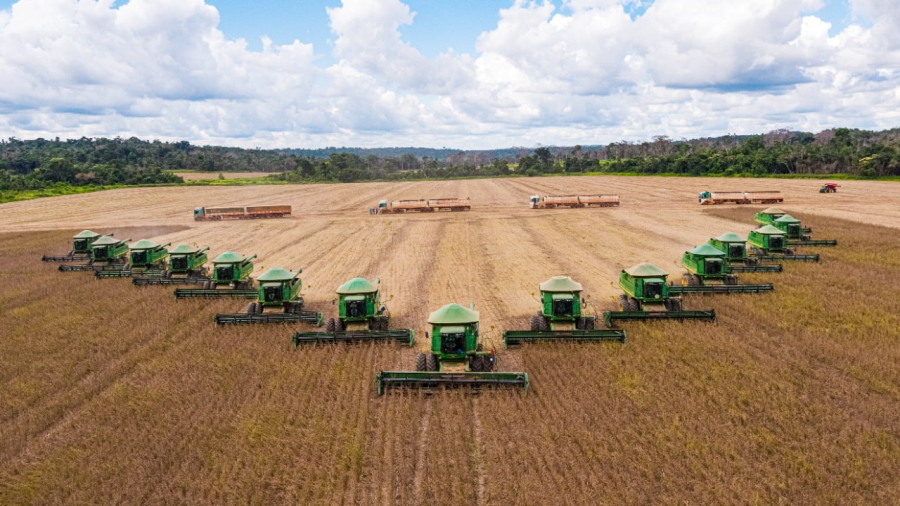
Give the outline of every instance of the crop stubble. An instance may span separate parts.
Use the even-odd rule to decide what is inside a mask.
[[[376,370],[412,366],[413,351],[387,344],[290,349],[288,328],[270,327],[215,329],[209,316],[242,308],[237,301],[174,301],[168,288],[133,289],[127,280],[97,281],[36,262],[39,253],[65,249],[70,231],[2,236],[1,314],[11,331],[0,344],[0,457],[0,502],[70,503],[123,502],[385,504],[569,504],[643,502],[885,503],[900,492],[892,464],[900,458],[897,320],[890,286],[900,273],[892,232],[823,217],[855,204],[847,217],[869,223],[885,203],[859,204],[855,185],[900,200],[894,185],[848,182],[836,196],[805,195],[815,183],[789,181],[786,209],[814,226],[815,236],[840,239],[841,247],[824,249],[822,265],[791,264],[778,276],[741,276],[746,282],[774,281],[777,292],[765,295],[691,298],[688,307],[716,307],[719,324],[629,324],[629,345],[539,345],[499,352],[501,369],[526,369],[532,378],[532,393],[487,393],[475,398],[453,391],[427,397],[415,392],[376,397],[372,378]],[[424,330],[427,313],[449,302],[476,302],[485,332],[524,327],[538,305],[530,294],[550,275],[570,273],[583,283],[600,311],[611,306],[617,269],[646,259],[675,274],[681,252],[715,234],[750,231],[753,207],[700,209],[692,193],[707,181],[639,178],[563,178],[298,187],[159,189],[88,194],[81,216],[66,208],[63,197],[0,207],[3,230],[121,227],[114,209],[126,224],[157,227],[116,231],[116,236],[190,242],[260,255],[257,267],[302,267],[307,305],[333,317],[333,289],[351,276],[381,277],[396,326]],[[199,199],[208,204],[292,203],[298,219],[193,224],[189,212]],[[382,198],[446,196],[469,195],[478,207],[470,213],[370,217],[364,210]],[[529,193],[622,193],[624,206],[615,209],[535,211],[524,209]],[[140,199],[134,213],[123,198]],[[418,333],[418,350],[429,345]]]

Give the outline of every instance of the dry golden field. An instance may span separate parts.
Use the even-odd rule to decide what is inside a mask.
[[[820,195],[816,181],[582,177],[335,185],[131,189],[0,204],[0,504],[671,504],[898,504],[900,450],[900,313],[896,309],[900,271],[900,184],[845,181],[837,195]],[[41,254],[68,250],[68,237],[84,228],[136,239],[183,242],[259,255],[256,274],[269,267],[302,268],[307,306],[333,317],[333,289],[353,276],[380,277],[395,326],[424,330],[427,313],[449,302],[476,302],[484,332],[499,345],[502,329],[524,328],[538,305],[532,297],[542,279],[568,273],[583,284],[598,312],[614,307],[618,269],[648,260],[676,275],[681,252],[727,230],[747,234],[758,206],[698,206],[697,191],[782,189],[787,201],[780,206],[814,228],[813,238],[838,238],[838,248],[818,248],[821,264],[789,263],[781,275],[742,275],[742,281],[776,283],[772,294],[692,297],[686,308],[716,308],[718,323],[625,323],[629,344],[541,345],[498,351],[500,370],[527,370],[532,381],[528,396],[516,391],[375,394],[375,371],[413,367],[414,350],[390,344],[291,348],[289,326],[214,328],[212,314],[242,309],[239,301],[175,301],[169,287],[133,288],[128,279],[96,281],[89,273],[63,273],[38,260]],[[472,212],[378,217],[366,213],[379,199],[471,196]],[[232,204],[291,204],[293,219],[210,223],[192,222],[192,207]],[[530,211],[529,194],[620,193],[621,208]]]

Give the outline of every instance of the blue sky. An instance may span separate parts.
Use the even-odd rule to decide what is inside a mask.
[[[0,137],[65,137],[129,135],[227,145],[281,147],[422,145],[473,148],[544,144],[594,144],[664,135],[676,138],[762,132],[781,128],[817,130],[839,126],[886,129],[900,123],[900,37],[900,3],[893,0],[492,0],[469,1],[423,0],[115,0],[0,0],[0,72],[6,79],[0,90]]]

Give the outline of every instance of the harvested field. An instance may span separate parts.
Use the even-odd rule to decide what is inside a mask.
[[[842,181],[841,194],[819,195],[816,181],[619,178],[543,178],[440,182],[301,186],[131,189],[0,205],[0,318],[5,323],[0,348],[0,504],[161,503],[218,504],[568,504],[693,503],[886,504],[900,496],[896,465],[900,458],[900,330],[895,281],[899,277],[900,184]],[[439,393],[400,392],[377,397],[373,377],[381,369],[412,368],[415,351],[390,344],[290,348],[290,326],[214,328],[212,314],[242,309],[240,301],[173,300],[170,287],[133,288],[127,279],[97,281],[85,273],[64,274],[38,260],[41,254],[66,251],[71,234],[86,228],[130,238],[192,243],[259,256],[256,275],[269,267],[302,268],[307,306],[334,317],[333,290],[352,276],[380,277],[395,326],[417,329],[417,348],[428,348],[421,334],[429,312],[449,302],[476,302],[484,332],[500,345],[500,330],[524,328],[538,305],[532,297],[540,280],[569,273],[583,284],[598,312],[614,306],[617,270],[646,259],[676,275],[681,252],[717,234],[752,230],[755,206],[698,206],[697,191],[733,189],[784,191],[784,209],[814,228],[813,238],[838,239],[838,248],[821,248],[822,264],[791,263],[778,275],[741,275],[742,282],[775,282],[774,294],[689,297],[686,308],[716,308],[719,323],[626,323],[629,344],[533,345],[498,352],[500,370],[527,370],[531,392]],[[292,204],[294,219],[195,224],[190,215],[195,205]],[[373,217],[365,211],[380,199],[457,196],[472,198],[472,212]],[[529,194],[620,193],[621,208],[530,211]]]
[[[182,177],[185,181],[198,180],[218,179],[219,175],[219,172],[173,172],[174,175]],[[228,179],[253,178],[260,178],[276,174],[278,173],[258,172],[222,172],[223,178]]]

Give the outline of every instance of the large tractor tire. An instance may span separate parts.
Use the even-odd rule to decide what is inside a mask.
[[[538,331],[540,326],[540,322],[541,316],[534,315],[531,317],[530,324],[530,330],[533,331]]]
[[[724,284],[727,285],[737,285],[738,283],[738,278],[733,275],[729,275],[724,277]]]
[[[697,275],[693,274],[689,274],[685,276],[689,277],[688,278],[688,286],[694,286],[692,287],[700,286],[701,284],[700,277]]]
[[[594,319],[589,317],[585,317],[584,319],[583,317],[583,326],[582,330],[589,331],[591,331],[595,329],[595,321]]]
[[[325,324],[325,328],[326,332],[334,332],[335,330],[335,319],[333,318],[328,318]],[[424,361],[424,356],[423,354],[419,354],[418,356],[417,354],[417,363],[418,361],[418,357],[421,356],[423,361]],[[417,367],[417,371],[419,370]]]
[[[483,372],[492,372],[495,364],[496,363],[490,359],[493,357],[485,356],[483,358]]]
[[[673,298],[669,299],[665,302],[666,309],[669,311],[681,311],[682,307],[681,300]]]
[[[426,372],[427,370],[426,355],[423,353],[417,353],[416,358],[416,372]],[[333,322],[333,319],[329,319],[329,320]]]
[[[344,331],[345,329],[345,325],[343,321],[339,319],[335,319],[335,330],[338,331]]]
[[[629,298],[629,307],[628,311],[634,311],[632,312],[640,311],[640,303],[634,298]]]
[[[629,311],[630,304],[629,303],[628,297],[623,294],[619,296],[619,300],[620,310],[623,311]]]
[[[482,356],[476,355],[469,358],[469,370],[473,372],[482,372],[483,368],[483,363]]]
[[[785,249],[784,251],[786,255],[794,255],[795,253],[793,249]]]
[[[426,367],[428,371],[435,372],[439,370],[439,365],[436,356],[432,354],[426,354]]]
[[[547,331],[549,326],[548,325],[548,321],[546,317],[542,316],[541,315],[538,319],[538,330],[541,331]]]

